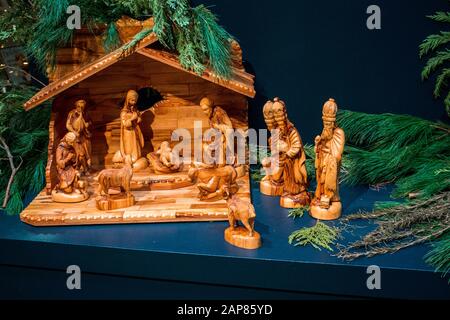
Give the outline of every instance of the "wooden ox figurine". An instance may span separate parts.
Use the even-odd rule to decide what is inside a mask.
[[[200,191],[199,196],[200,200],[207,200],[215,198],[221,198],[228,199],[230,195],[235,193],[239,190],[239,186],[236,181],[238,174],[233,166],[224,166],[226,167],[214,168],[199,168],[191,167],[188,174],[189,177],[193,183],[197,183],[197,187]]]

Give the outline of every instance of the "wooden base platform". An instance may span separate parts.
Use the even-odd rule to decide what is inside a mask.
[[[252,238],[248,236],[248,230],[241,226],[239,226],[233,229],[227,228],[224,233],[224,239],[229,243],[234,246],[244,249],[250,250],[254,250],[260,248],[262,244],[261,243],[261,237],[259,233],[254,231]]]
[[[119,194],[115,195],[110,195],[109,197],[104,195],[102,196],[97,196],[96,201],[97,209],[104,211],[126,208],[136,205],[135,204],[135,199],[133,195]]]
[[[122,209],[103,211],[96,209],[95,192],[98,184],[94,179],[90,178],[88,191],[90,195],[90,199],[81,203],[63,204],[53,202],[51,196],[42,191],[20,215],[22,221],[34,226],[54,226],[108,224],[157,223],[164,222],[226,221],[228,221],[228,208],[225,200],[214,202],[203,202],[198,199],[198,188],[188,181],[186,172],[163,176],[152,174],[149,170],[133,174],[132,189],[136,202],[134,206]],[[248,174],[238,180],[240,188],[238,195],[243,199],[250,199],[249,175]]]
[[[339,219],[341,215],[342,209],[342,203],[340,202],[332,202],[332,203],[329,209],[325,209],[320,207],[321,206],[313,202],[310,208],[310,215],[314,218],[319,220],[330,221]]]

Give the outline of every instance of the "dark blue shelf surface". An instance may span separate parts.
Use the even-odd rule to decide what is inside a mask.
[[[155,294],[150,297],[172,298],[205,298],[206,286],[212,286],[216,293],[206,297],[221,297],[230,298],[243,296],[250,298],[264,297],[255,293],[259,290],[273,293],[265,297],[293,298],[324,296],[337,297],[434,298],[450,298],[450,286],[423,261],[423,257],[429,249],[429,245],[416,246],[393,254],[344,262],[325,250],[319,251],[310,247],[295,247],[288,244],[288,235],[304,226],[312,226],[316,221],[308,216],[294,220],[288,217],[288,210],[279,207],[278,199],[261,195],[258,190],[257,185],[253,185],[252,196],[257,213],[256,229],[263,237],[263,247],[255,251],[248,251],[233,247],[223,240],[223,233],[228,223],[189,223],[138,225],[117,225],[37,228],[22,223],[17,216],[0,215],[0,262],[4,267],[0,270],[1,279],[9,290],[21,283],[19,296],[28,290],[17,278],[23,278],[24,271],[12,270],[16,267],[51,272],[65,272],[68,265],[79,265],[83,273],[105,277],[118,277],[137,280],[162,282],[171,287],[192,284],[185,295],[183,290],[171,289],[172,294]],[[375,201],[389,200],[389,189],[376,191],[363,187],[349,188],[344,186],[341,191],[345,214],[371,209]],[[370,264],[381,267],[382,289],[372,291],[367,288],[367,268]],[[355,227],[344,233],[344,241],[354,240],[374,227],[368,222],[358,222]],[[127,292],[111,285],[103,296],[108,297],[115,291],[123,293],[113,297],[123,297]],[[51,286],[50,282],[41,276],[41,282],[37,281],[39,287]],[[33,292],[27,292],[26,297],[34,297]],[[41,291],[37,296],[44,297]],[[89,293],[83,292],[89,298]]]

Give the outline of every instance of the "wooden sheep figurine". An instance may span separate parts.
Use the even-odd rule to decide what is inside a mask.
[[[119,169],[106,169],[101,171],[98,176],[98,191],[97,189],[98,196],[96,200],[97,208],[101,210],[111,210],[133,206],[135,202],[134,197],[131,192],[131,180],[133,175],[133,171],[131,158],[128,155],[125,159],[125,163],[123,167]],[[120,188],[120,194],[111,195],[109,192],[110,188]]]
[[[255,210],[252,204],[248,202],[242,200],[234,194],[227,202],[228,204],[228,217],[231,230],[235,230],[237,221],[241,221],[241,222],[248,231],[248,236],[252,237],[254,233],[254,223],[256,216]]]
[[[240,199],[236,194],[227,200],[228,208],[228,216],[230,227],[225,230],[225,240],[229,243],[235,246],[246,249],[256,249],[261,247],[261,238],[259,233],[254,231],[254,226],[256,215],[254,207],[250,202]],[[238,226],[236,225],[239,220],[244,227]]]

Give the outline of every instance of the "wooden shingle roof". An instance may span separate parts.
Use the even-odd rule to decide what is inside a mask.
[[[120,61],[130,55],[135,54],[140,54],[144,56],[183,71],[194,75],[249,97],[254,97],[256,93],[254,87],[254,76],[241,69],[234,67],[232,69],[232,75],[230,79],[222,79],[209,69],[206,69],[202,76],[182,68],[177,55],[162,50],[158,50],[147,47],[158,41],[156,34],[152,32],[138,43],[132,53],[125,54],[122,47],[101,57],[96,60],[81,67],[74,71],[67,74],[45,87],[24,104],[25,110],[29,110],[37,106],[63,92],[73,86]]]

